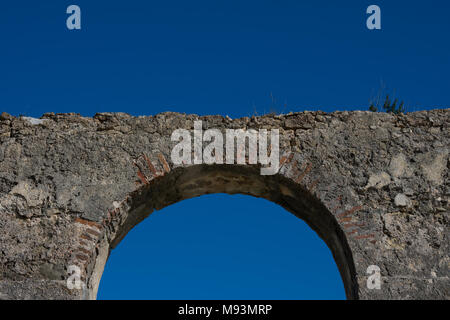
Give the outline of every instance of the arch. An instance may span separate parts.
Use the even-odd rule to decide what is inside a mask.
[[[279,205],[307,223],[320,237],[327,245],[331,251],[339,270],[348,299],[358,299],[358,293],[355,267],[351,251],[346,236],[335,217],[317,197],[297,183],[280,174],[269,176],[261,176],[258,168],[254,166],[232,165],[195,165],[187,167],[180,167],[154,179],[149,183],[144,185],[128,197],[113,211],[109,213],[109,218],[105,222],[105,237],[102,241],[100,252],[109,252],[97,255],[94,268],[90,280],[89,296],[95,299],[103,269],[110,251],[115,248],[130,230],[155,210],[159,210],[174,203],[187,199],[211,193],[243,194],[266,199]]]
[[[1,115],[0,120],[0,251],[0,298],[13,299],[82,299],[93,298],[109,251],[130,229],[154,210],[184,199],[210,192],[242,193],[265,198],[278,204],[307,222],[328,245],[340,270],[349,299],[448,299],[448,178],[450,109],[415,112],[399,115],[358,111],[326,113],[318,111],[235,119],[227,117],[190,115],[168,112],[152,116],[135,117],[122,113],[100,113],[91,118],[73,114],[45,114],[39,119]],[[257,166],[233,165],[180,165],[171,161],[172,133],[179,129],[190,131],[200,119],[203,129],[267,129],[279,129],[279,172],[272,176],[261,176]],[[71,267],[79,268],[85,287],[75,290],[69,289],[66,281]],[[367,285],[372,267],[376,266],[382,281],[379,290]]]

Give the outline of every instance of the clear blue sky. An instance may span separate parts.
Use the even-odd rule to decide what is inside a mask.
[[[46,112],[77,112],[87,116],[106,111],[145,115],[168,111],[203,114],[219,114],[238,117],[275,111],[283,112],[320,109],[325,111],[367,109],[370,98],[376,94],[382,82],[409,106],[409,111],[448,106],[450,101],[450,25],[448,1],[363,1],[229,1],[116,1],[3,1],[0,8],[0,111],[37,117]],[[99,298],[344,298],[344,293],[335,265],[323,243],[299,220],[273,205],[259,199],[215,195],[182,202],[154,214],[131,232],[111,256],[100,289]],[[80,5],[82,13],[82,31],[69,31],[66,27],[66,7],[71,4]],[[366,28],[366,7],[372,4],[380,5],[382,13],[382,30],[370,31]],[[212,201],[221,211],[211,213]]]
[[[131,231],[111,254],[100,285],[98,299],[310,299],[345,299],[344,287],[330,250],[307,224],[279,206],[266,200],[242,195],[214,194],[182,201],[152,214]]]

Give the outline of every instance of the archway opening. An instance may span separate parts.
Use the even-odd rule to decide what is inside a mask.
[[[259,169],[254,166],[232,165],[195,165],[187,167],[178,167],[163,175],[159,175],[128,196],[119,205],[114,211],[108,220],[106,236],[99,249],[99,254],[94,262],[94,268],[89,280],[91,297],[96,297],[98,286],[108,254],[119,244],[128,232],[154,212],[181,201],[209,194],[215,194],[219,193],[248,195],[265,199],[278,205],[302,220],[323,240],[330,250],[341,275],[347,299],[358,299],[358,288],[354,263],[351,251],[344,233],[333,215],[320,200],[293,180],[281,174],[266,176],[260,175]]]
[[[345,291],[339,272],[329,248],[308,225],[279,206],[267,200],[243,195],[212,194],[185,200],[155,212],[135,227],[111,253],[100,284],[98,299],[345,299]]]

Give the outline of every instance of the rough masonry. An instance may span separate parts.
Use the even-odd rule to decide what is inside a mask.
[[[229,117],[188,115],[168,112],[152,116],[135,117],[122,113],[102,113],[90,118],[74,114],[45,114],[39,119],[11,116],[5,113],[0,116],[0,299],[94,299],[108,254],[133,227],[154,211],[181,200],[209,193],[239,193],[265,198],[278,204],[308,223],[328,245],[338,266],[349,299],[449,299],[449,204],[450,188],[449,177],[450,109],[398,114],[362,112],[306,112],[235,119]],[[233,129],[280,129],[280,172],[274,176],[261,176],[257,165],[173,165],[170,156],[172,147],[177,143],[170,140],[173,130],[181,128],[192,130],[194,120],[202,120],[204,128]],[[68,268],[72,265],[80,267],[83,288],[70,290],[67,286]],[[379,266],[381,276],[381,289],[367,289],[367,268],[371,265]]]

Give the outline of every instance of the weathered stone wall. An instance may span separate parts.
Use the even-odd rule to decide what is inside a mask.
[[[410,113],[406,115],[364,112],[305,112],[285,115],[232,119],[220,116],[203,116],[163,113],[155,116],[133,117],[126,114],[98,114],[92,119],[73,114],[46,114],[40,119],[16,118],[3,113],[0,118],[0,299],[82,299],[95,298],[98,285],[109,252],[131,228],[155,210],[190,197],[217,192],[249,194],[271,200],[306,221],[326,242],[333,254],[342,276],[348,299],[449,299],[449,188],[450,109]],[[204,128],[280,129],[280,172],[275,176],[261,176],[255,165],[195,165],[175,166],[170,159],[171,148],[176,144],[170,140],[173,130],[179,128],[192,129],[194,120],[203,120]],[[67,270],[70,265],[80,266],[85,286],[82,290],[69,290],[66,285]],[[372,264],[381,268],[381,289],[368,289],[366,270]]]

